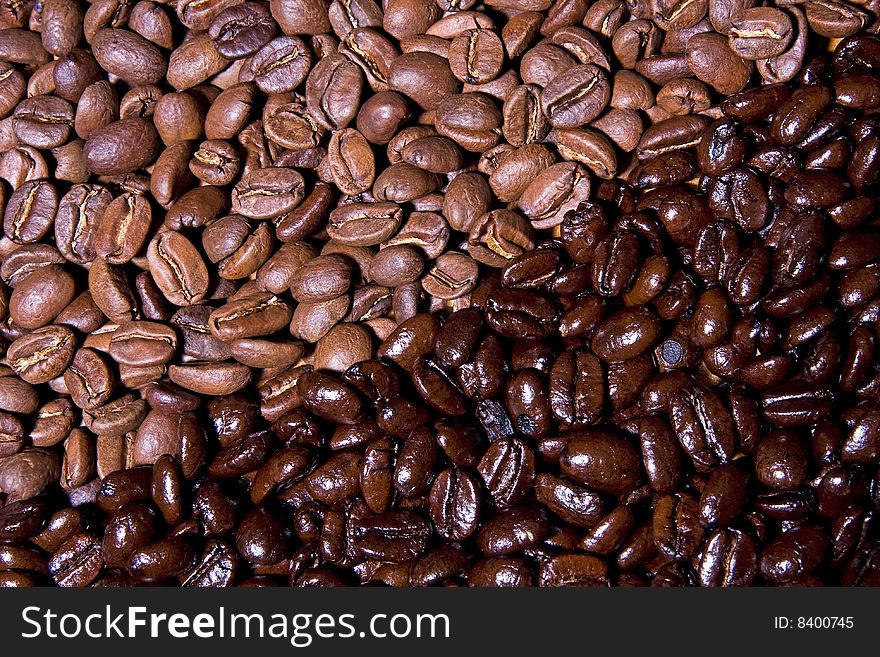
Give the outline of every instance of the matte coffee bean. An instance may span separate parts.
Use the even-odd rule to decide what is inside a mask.
[[[728,46],[728,42],[722,35],[710,33],[696,35],[688,41],[686,54],[688,66],[697,78],[711,86],[720,93],[729,95],[742,91],[748,82],[750,75],[750,69],[740,55]]]
[[[46,181],[31,180],[18,187],[9,198],[4,215],[4,233],[6,237],[18,243],[27,243],[36,242],[47,233],[51,226],[52,216],[56,213],[58,205],[58,195],[54,186]]]
[[[208,274],[201,256],[189,240],[180,233],[169,231],[159,235],[149,244],[147,256],[151,272],[157,284],[167,299],[176,305],[185,306],[197,303],[206,295],[208,284]]]
[[[604,71],[594,64],[577,65],[557,78],[543,89],[541,96],[541,106],[553,128],[574,128],[589,122],[596,118],[608,104],[611,98],[611,86]]]
[[[733,529],[718,529],[707,539],[706,548],[701,557],[699,567],[699,577],[701,586],[749,586],[754,579],[757,569],[756,549],[752,538],[744,531]]]
[[[116,175],[130,173],[149,164],[158,153],[159,145],[158,133],[152,123],[140,118],[127,118],[109,124],[93,132],[85,142],[83,149],[86,165],[91,172],[101,175]]]

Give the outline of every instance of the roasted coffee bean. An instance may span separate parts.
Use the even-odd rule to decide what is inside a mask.
[[[514,557],[498,557],[481,560],[473,566],[468,575],[469,585],[479,587],[526,587],[534,585],[533,575],[524,560]]]
[[[92,534],[82,533],[76,535],[61,545],[52,557],[49,563],[49,572],[56,584],[61,587],[85,587],[92,583],[99,575],[103,566],[103,560],[100,540]]]
[[[183,536],[172,536],[135,550],[131,555],[128,561],[128,568],[131,573],[147,581],[154,581],[159,582],[180,575],[189,570],[195,559],[195,554],[191,546]]]
[[[467,409],[466,400],[459,390],[453,378],[437,363],[429,358],[421,357],[414,363],[412,372],[413,382],[416,388],[428,404],[442,413],[453,417],[463,415]]]
[[[596,489],[614,494],[623,494],[632,490],[641,478],[641,468],[638,450],[625,438],[610,431],[598,429],[580,430],[564,437],[567,443],[560,460],[560,467],[563,473],[579,482]]]
[[[136,429],[143,419],[147,411],[145,402],[129,394],[121,396],[95,409],[83,409],[83,424],[96,434],[119,438]],[[116,440],[117,446],[123,449],[127,446],[127,442]]]
[[[257,3],[243,3],[225,8],[218,12],[214,11],[209,12],[213,17],[208,28],[208,32],[220,54],[230,59],[238,59],[255,53],[273,37],[277,29],[268,8]]]
[[[842,38],[850,36],[859,31],[865,24],[868,18],[861,10],[842,2],[833,1],[828,3],[814,2],[809,2],[805,6],[807,20],[811,28],[820,35],[835,38]]]
[[[370,246],[381,243],[396,233],[402,222],[403,217],[400,206],[395,203],[384,202],[382,203],[354,203],[345,205],[331,212],[327,229],[328,235],[339,242],[354,246]]]
[[[765,393],[762,399],[765,417],[772,424],[781,427],[789,427],[808,426],[816,423],[824,418],[831,409],[831,392],[826,389],[813,389],[806,385],[794,382],[785,384]]]
[[[430,431],[420,426],[411,432],[405,439],[396,459],[393,475],[393,483],[398,492],[405,497],[413,497],[426,493],[433,478],[433,471],[436,458],[436,448],[434,438]]]
[[[432,520],[439,534],[448,540],[465,540],[474,533],[478,525],[480,513],[481,492],[474,477],[463,470],[449,469],[439,474],[432,485],[429,498],[429,508]]]
[[[603,517],[603,502],[601,496],[587,488],[579,486],[561,477],[540,473],[535,480],[535,496],[554,513],[565,521],[577,527],[589,529]]]
[[[656,102],[658,106],[674,115],[699,113],[708,109],[711,105],[710,93],[706,85],[697,80],[685,78],[668,81],[656,94]]]
[[[574,128],[589,122],[596,118],[608,104],[611,98],[611,86],[603,70],[592,64],[582,64],[574,67],[546,86],[541,94],[541,106],[553,128]]]
[[[284,530],[278,519],[269,511],[261,507],[256,507],[243,518],[236,532],[235,539],[236,547],[240,555],[247,561],[253,564],[268,565],[275,564],[285,557],[286,552]]]
[[[533,451],[524,443],[517,439],[507,439],[493,442],[479,463],[478,470],[493,501],[501,508],[512,507],[523,499],[532,485],[535,475],[535,460]]]
[[[698,570],[700,586],[748,586],[752,584],[757,570],[756,548],[753,540],[745,531],[734,529],[718,529],[707,538],[705,548],[701,556]]]
[[[753,7],[738,14],[731,23],[728,35],[731,48],[746,60],[767,59],[783,54],[794,36],[793,26],[790,18],[782,10],[766,7]]]
[[[40,533],[48,519],[46,514],[47,510],[44,500],[37,498],[8,504],[0,511],[0,534],[4,541],[23,541]]]
[[[181,586],[188,587],[212,587],[231,586],[236,576],[238,565],[238,555],[228,543],[211,539],[207,544],[204,552],[193,569],[181,577]]]
[[[696,34],[688,41],[686,51],[687,64],[696,77],[712,87],[721,94],[729,95],[742,91],[748,82],[751,73],[750,69],[741,56],[728,45],[728,41],[722,35],[713,33]],[[734,42],[738,43],[735,37]]]
[[[638,306],[622,310],[601,322],[597,327],[592,342],[593,351],[602,359],[609,362],[628,360],[642,353],[653,345],[659,332],[659,321],[649,309]]]
[[[64,376],[65,383],[75,404],[81,408],[91,410],[95,409],[107,403],[110,399],[114,390],[115,378],[105,357],[95,350],[88,348],[83,348],[78,350]]]
[[[345,194],[358,194],[364,192],[372,186],[376,175],[374,157],[370,145],[361,133],[354,129],[344,129],[335,133],[328,146],[328,162],[335,184]]]
[[[13,115],[13,129],[17,137],[24,143],[40,149],[49,149],[58,147],[67,142],[72,130],[74,115],[72,106],[66,101],[55,96],[45,95],[37,95],[23,101],[17,106]]]
[[[820,564],[829,545],[828,538],[820,528],[803,524],[779,535],[762,550],[759,559],[760,574],[769,581],[778,582],[791,582],[807,575]]]
[[[208,325],[213,335],[226,342],[252,337],[272,334],[289,323],[291,318],[291,312],[289,306],[276,296],[270,293],[262,293],[257,295],[240,297],[213,311],[208,318]]]
[[[53,215],[57,212],[58,202],[58,196],[55,188],[51,183],[41,180],[31,180],[18,187],[9,198],[4,215],[4,232],[6,237],[17,243],[27,243],[36,242],[47,233],[51,226]]]
[[[168,377],[176,384],[188,390],[205,395],[222,395],[235,393],[249,384],[252,378],[252,373],[250,369],[243,365],[235,363],[205,363],[201,364],[181,365],[171,365],[168,369]]]
[[[34,384],[46,383],[57,376],[61,375],[73,358],[76,341],[73,332],[65,326],[52,325],[36,330],[17,339],[7,348],[7,363],[26,382]]]
[[[695,387],[675,391],[667,401],[661,403],[669,409],[669,418],[680,444],[687,454],[698,464],[711,467],[728,461],[732,456],[735,445],[734,426],[729,413],[718,396],[713,392]]]
[[[681,456],[675,441],[675,436],[670,426],[659,417],[648,417],[639,420],[638,426],[643,463],[651,487],[659,494],[667,494],[675,490],[680,480],[681,474]]]
[[[357,102],[361,96],[363,84],[363,76],[358,66],[341,55],[332,55],[319,60],[309,74],[306,85],[306,96],[307,106],[315,120],[325,125],[326,128],[333,130],[344,128],[354,120],[357,112]]]
[[[552,300],[537,293],[521,290],[503,289],[497,291],[489,298],[487,318],[492,328],[502,335],[509,337],[539,338],[548,335],[558,318],[558,310]]]
[[[93,132],[85,142],[83,149],[86,165],[91,172],[100,175],[116,175],[129,173],[145,166],[153,160],[158,153],[159,141],[157,132],[152,123],[140,118],[127,118],[109,124]]]
[[[704,526],[709,527],[726,526],[738,516],[745,502],[747,481],[746,476],[735,463],[728,463],[717,468],[713,471],[706,483],[701,495],[699,503],[700,520]]]
[[[201,256],[189,240],[180,233],[172,231],[159,234],[149,245],[147,256],[151,273],[160,289],[169,301],[176,305],[185,306],[197,303],[206,295],[208,284],[208,274]]]
[[[234,211],[252,219],[267,219],[274,218],[294,210],[304,198],[304,181],[299,173],[289,168],[273,167],[253,169],[245,173],[232,192],[231,204]]]
[[[485,523],[477,534],[477,541],[481,551],[488,556],[502,556],[516,553],[525,548],[534,546],[544,539],[549,530],[548,518],[542,509],[526,506],[519,506],[498,513]]]
[[[109,345],[109,353],[112,358],[119,363],[140,366],[163,364],[169,361],[175,355],[177,346],[177,335],[170,327],[155,322],[139,321],[125,324],[119,327],[112,335]]]
[[[369,67],[374,78],[387,83],[391,90],[404,94],[425,110],[435,110],[443,100],[457,91],[459,82],[454,76],[448,61],[436,54],[425,52],[414,52],[401,55],[391,62],[387,73],[383,73],[380,67],[373,62]],[[356,49],[356,39],[349,38]]]
[[[673,561],[685,561],[695,554],[702,540],[702,528],[699,523],[698,499],[687,493],[677,493],[670,496],[665,496],[656,502],[652,523],[652,532],[655,545],[662,554]]]

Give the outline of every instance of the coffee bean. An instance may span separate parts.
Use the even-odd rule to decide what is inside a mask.
[[[541,95],[541,106],[553,128],[574,128],[589,122],[596,118],[611,100],[611,86],[604,72],[597,66],[590,64],[575,66],[545,87]]]
[[[80,533],[70,539],[61,545],[52,557],[49,563],[49,572],[58,586],[65,587],[86,587],[97,578],[103,566],[103,559],[101,555],[101,543],[95,535]]]
[[[58,203],[58,196],[55,188],[50,182],[33,180],[27,182],[16,189],[10,197],[4,213],[4,232],[7,238],[19,243],[25,243],[36,242],[48,232],[52,221],[52,215],[56,214]]]
[[[197,393],[208,395],[220,395],[231,394],[245,387],[250,383],[252,376],[250,369],[245,366],[235,363],[202,363],[204,364],[180,365],[171,365],[168,370],[168,375],[171,380],[182,387]]]
[[[488,556],[502,556],[515,553],[524,548],[534,546],[544,538],[549,530],[548,518],[543,510],[533,507],[521,506],[502,511],[494,516],[482,526],[477,535],[477,542],[482,552]]]
[[[728,42],[720,35],[712,33],[694,35],[688,42],[686,54],[688,66],[697,78],[711,86],[720,93],[730,95],[741,91],[746,85],[750,76],[750,70],[748,66],[738,53],[729,47]]]
[[[148,260],[153,277],[167,299],[173,303],[184,306],[198,303],[204,296],[207,291],[208,277],[204,262],[195,248],[181,233],[170,231],[161,234],[151,242],[148,248]]]
[[[181,586],[188,587],[213,587],[230,586],[235,579],[238,568],[238,555],[228,543],[214,540],[207,542],[204,552],[191,571],[181,576]]]
[[[273,218],[291,211],[301,202],[304,196],[304,182],[302,176],[292,169],[276,167],[268,169],[254,169],[246,173],[235,187],[232,194],[232,210],[252,219],[262,219]]]
[[[29,383],[36,384],[45,383],[62,374],[68,363],[72,360],[75,349],[75,336],[71,330],[63,326],[52,325],[34,331],[14,341],[7,350],[7,361],[17,375]]]
[[[75,294],[75,283],[70,274],[56,264],[36,269],[17,284],[9,298],[9,316],[23,329],[37,329],[48,324],[72,301]]]
[[[782,534],[767,545],[760,555],[759,566],[761,575],[770,581],[779,582],[793,581],[811,572],[821,561],[828,546],[828,539],[820,529],[807,525],[801,527],[797,527]]]
[[[137,549],[132,553],[128,561],[128,567],[131,572],[147,581],[162,581],[186,572],[191,566],[195,558],[195,554],[185,538],[178,536],[173,536]]]
[[[379,558],[393,563],[406,561],[420,555],[426,550],[428,537],[430,530],[427,521],[413,511],[393,511],[368,517],[354,524],[354,545],[367,556]]]
[[[601,497],[587,488],[582,487],[563,478],[543,473],[538,475],[535,481],[535,489],[537,498],[559,517],[577,527],[590,528],[603,516],[603,503]]]
[[[867,20],[867,16],[856,8],[840,2],[832,2],[826,3],[810,2],[805,6],[807,20],[811,28],[821,35],[834,38],[842,38],[850,36],[860,30]]]
[[[101,175],[115,175],[129,173],[145,166],[158,154],[159,140],[157,132],[152,123],[140,118],[126,118],[109,124],[91,133],[83,148],[86,165],[91,172]]]
[[[593,348],[597,355],[604,360],[611,361],[627,360],[639,355],[652,345],[656,339],[659,326],[657,318],[646,308],[633,307],[629,309],[620,311],[605,320],[598,325],[592,343]]]
[[[568,554],[553,557],[542,565],[539,574],[539,586],[565,587],[580,586],[600,586],[608,582],[608,569],[606,564],[600,559],[591,555],[577,554]]]
[[[358,66],[341,55],[332,55],[317,62],[308,76],[306,87],[306,99],[308,108],[315,120],[325,125],[326,128],[333,130],[344,128],[355,119],[363,85],[363,76]]]
[[[168,62],[158,47],[137,33],[123,29],[105,28],[98,30],[90,40],[95,58],[103,69],[135,85],[156,83],[164,77]]]
[[[481,84],[496,78],[500,72],[504,59],[503,45],[498,35],[488,29],[465,30],[453,40],[449,48],[449,56],[450,67],[453,73],[460,81],[472,84]]]
[[[782,54],[790,43],[794,35],[791,19],[782,10],[766,7],[753,7],[742,12],[730,23],[729,42],[732,49],[743,58],[748,60],[759,59],[768,59]]]
[[[250,563],[269,565],[279,562],[285,555],[285,539],[282,526],[275,516],[261,507],[256,508],[243,518],[236,532],[236,548],[243,558]]]
[[[367,141],[361,133],[353,129],[344,129],[335,133],[329,144],[328,152],[329,164],[336,186],[346,194],[357,194],[365,191],[371,187],[375,177],[375,165],[373,153]]]
[[[45,491],[53,482],[57,481],[60,474],[60,463],[56,453],[37,448],[21,451],[0,460],[0,489],[7,495],[7,504],[34,497]]]
[[[390,88],[407,96],[425,110],[436,109],[442,100],[456,92],[458,84],[448,61],[432,53],[414,52],[401,55],[392,61],[386,79]],[[373,75],[381,81],[381,72],[377,71]],[[468,45],[464,44],[467,50]]]

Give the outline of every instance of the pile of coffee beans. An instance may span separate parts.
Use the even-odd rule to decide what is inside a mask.
[[[358,586],[650,586],[880,585],[880,220],[880,45],[877,1],[631,0],[177,0],[0,0],[0,346],[0,586]]]

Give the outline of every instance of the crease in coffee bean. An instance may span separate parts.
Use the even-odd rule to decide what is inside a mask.
[[[72,335],[66,334],[54,337],[46,347],[35,351],[28,356],[12,360],[11,367],[18,373],[24,372],[28,368],[45,360],[47,357],[59,352],[73,339]]]
[[[353,35],[347,38],[343,41],[346,46],[362,60],[375,78],[384,84],[388,84],[388,79],[382,71],[375,59],[367,52],[359,47]]]

